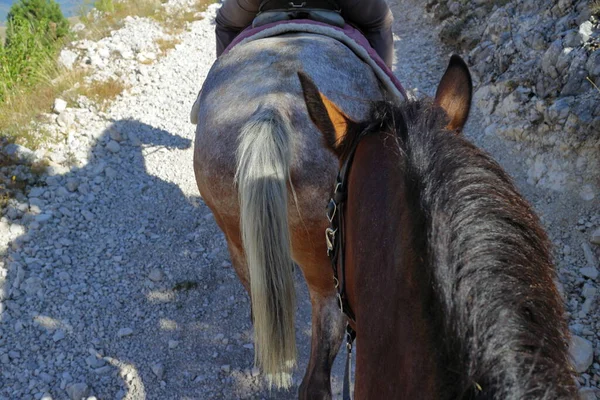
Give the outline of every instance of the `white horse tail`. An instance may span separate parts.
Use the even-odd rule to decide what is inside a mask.
[[[295,306],[295,295],[291,249],[287,212],[287,182],[289,178],[291,153],[291,127],[289,121],[274,109],[260,108],[242,128],[237,155],[237,169],[236,174],[241,212],[241,228],[243,245],[249,270],[254,330],[255,362],[267,376],[270,386],[274,384],[279,388],[288,388],[291,384],[291,371],[296,362],[296,350],[294,320]]]

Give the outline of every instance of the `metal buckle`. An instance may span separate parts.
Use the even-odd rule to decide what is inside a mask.
[[[335,237],[337,230],[338,229],[334,230],[332,228],[328,228],[327,227],[326,232],[327,254],[329,255],[332,250],[333,252],[334,247]]]
[[[327,212],[326,214],[328,219],[330,223],[332,223],[337,211],[337,203],[333,200],[335,199],[331,198],[327,208]]]
[[[338,304],[339,308],[342,313],[345,314],[344,310],[343,305],[342,299],[340,294],[338,291],[336,298],[337,296]]]
[[[337,193],[339,189],[342,185],[342,184],[343,183],[338,180],[336,183],[336,185],[334,189],[334,193]]]
[[[289,6],[292,8],[302,8],[306,6],[306,2],[302,2],[301,4],[297,4],[292,1],[293,2],[289,2]]]

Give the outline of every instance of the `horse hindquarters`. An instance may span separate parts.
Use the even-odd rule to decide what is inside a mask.
[[[242,240],[250,277],[250,289],[255,336],[255,361],[267,375],[269,383],[285,389],[291,385],[291,368],[295,365],[296,351],[294,321],[295,299],[293,276],[293,264],[287,214],[287,182],[291,155],[290,144],[291,127],[276,110],[269,109],[259,109],[242,128],[237,156],[236,180],[238,188]]]

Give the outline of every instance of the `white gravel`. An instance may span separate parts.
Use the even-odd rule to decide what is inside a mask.
[[[181,42],[165,56],[150,64],[145,64],[156,51],[151,39],[165,36],[154,22],[135,18],[128,21],[125,30],[100,43],[77,50],[98,65],[99,76],[123,78],[132,86],[103,113],[82,99],[79,108],[67,108],[58,115],[70,114],[55,125],[66,137],[63,146],[44,155],[52,161],[44,184],[31,189],[25,201],[12,201],[0,221],[0,400],[27,399],[172,399],[295,398],[297,386],[290,392],[266,392],[254,366],[248,298],[230,266],[224,238],[197,192],[192,169],[192,142],[195,128],[188,122],[190,107],[214,59],[214,7],[210,8],[205,19],[189,25],[190,30],[177,37]],[[483,132],[480,114],[475,109],[465,135],[492,153],[515,178],[518,185],[539,212],[556,247],[556,262],[575,338],[572,349],[581,371],[582,398],[593,398],[600,379],[597,295],[598,291],[598,247],[590,242],[598,243],[600,221],[598,197],[586,202],[578,194],[580,188],[568,186],[557,192],[527,184],[527,161],[520,156],[520,143],[509,143]],[[391,1],[396,20],[397,73],[406,88],[422,94],[432,94],[451,53],[437,41],[437,27],[422,13],[422,4],[408,0],[398,3]],[[294,378],[298,385],[308,360],[310,325],[310,303],[299,275],[298,338],[300,346],[299,369]],[[341,356],[334,369],[333,386],[337,397],[341,391],[342,363]]]

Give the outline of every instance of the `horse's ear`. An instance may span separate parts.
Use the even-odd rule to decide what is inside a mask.
[[[337,153],[348,129],[351,120],[343,111],[323,94],[318,89],[316,85],[309,76],[299,70],[298,74],[309,116],[313,122],[322,133],[326,143],[331,150]]]
[[[461,131],[466,123],[470,111],[472,96],[472,82],[470,73],[466,64],[459,55],[452,55],[450,62],[445,72],[437,89],[435,97],[435,104],[439,106],[445,111],[449,118],[448,130]]]

